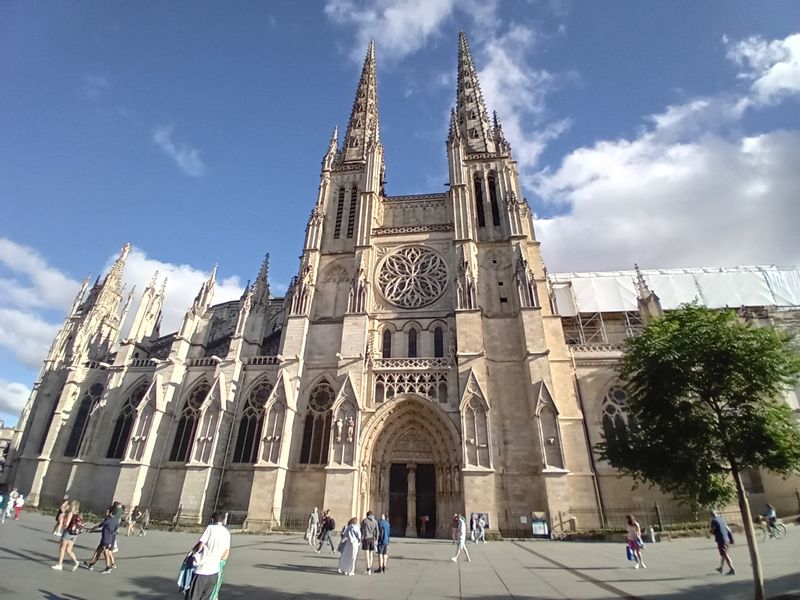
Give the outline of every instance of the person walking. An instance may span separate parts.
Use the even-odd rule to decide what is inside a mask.
[[[457,562],[458,558],[463,550],[465,554],[467,562],[472,562],[466,546],[466,532],[467,526],[465,517],[458,515],[455,516],[458,517],[458,550],[455,556],[451,557],[451,562]]]
[[[486,520],[483,514],[480,514],[477,520],[477,538],[476,543],[478,542],[487,543],[485,538],[485,534]]]
[[[641,538],[641,526],[635,519],[633,514],[626,515],[627,529],[627,539],[628,545],[634,556],[634,569],[646,568],[646,565],[643,561],[641,551],[643,544]]]
[[[116,567],[116,563],[112,551],[118,528],[116,520],[112,513],[112,509],[109,508],[103,521],[91,529],[90,533],[99,531],[101,535],[100,542],[93,555],[90,560],[84,562],[84,566],[89,570],[94,570],[94,566],[101,556],[105,559],[106,568],[100,574],[110,574]]]
[[[19,521],[21,512],[24,505],[24,497],[20,494],[13,500],[14,504],[13,506],[14,512],[14,520]]]
[[[64,519],[65,525],[62,532],[57,563],[50,568],[56,570],[63,570],[63,562],[66,554],[73,560],[74,564],[72,571],[76,571],[80,564],[74,551],[74,545],[79,534],[83,532],[84,525],[84,521],[80,511],[80,503],[75,500],[68,503],[67,508],[64,512]]]
[[[4,524],[6,517],[6,512],[9,507],[9,497],[8,493],[3,493],[0,497],[0,524]]]
[[[720,516],[717,512],[712,510],[711,515],[710,533],[714,536],[719,554],[721,558],[719,567],[715,569],[721,574],[726,563],[729,569],[726,575],[735,575],[735,570],[728,552],[729,548],[728,544],[733,544],[733,536],[731,531],[724,518]]]
[[[142,516],[142,511],[137,505],[130,513],[128,517],[128,522],[126,534],[129,538],[134,531],[135,527],[139,522]]]
[[[475,513],[471,513],[469,522],[470,538],[473,543],[477,543],[476,540],[476,529],[477,529]]]
[[[65,524],[64,520],[66,514],[69,509],[70,505],[69,499],[65,497],[59,507],[57,514],[55,518],[55,525],[53,531],[53,535],[61,537]]]
[[[373,555],[375,551],[379,533],[378,522],[373,515],[372,511],[368,511],[366,517],[361,524],[362,544],[362,548],[365,552],[366,575],[372,575]]]
[[[140,531],[139,532],[139,537],[144,537],[146,534],[149,526],[150,514],[150,510],[146,507],[142,512],[139,522]]]
[[[378,572],[385,574],[388,561],[388,550],[390,542],[390,525],[385,514],[382,514],[380,519],[378,522],[378,535],[377,550],[379,565]]]
[[[361,531],[359,526],[357,517],[353,517],[348,522],[342,533],[342,549],[339,564],[338,572],[341,574],[351,576],[355,574],[356,563],[361,535]]]
[[[220,512],[213,512],[211,522],[206,528],[198,541],[189,553],[195,557],[196,566],[187,598],[189,600],[210,600],[216,589],[222,566],[229,556],[231,538],[230,533],[223,523],[224,519],[224,514]]]
[[[114,532],[113,539],[112,552],[118,552],[117,536],[119,528],[126,511],[126,507],[119,502],[118,501],[114,501],[111,507],[111,514],[115,521],[116,525],[116,529]]]
[[[459,536],[459,524],[460,520],[457,512],[453,517],[451,524],[451,537],[454,544],[458,544]]]
[[[332,554],[336,551],[330,536],[336,525],[334,520],[330,515],[330,510],[327,508],[324,512],[319,537],[319,545],[315,552],[320,553],[322,548],[326,541],[330,544],[330,553]]]
[[[306,537],[309,545],[314,545],[318,535],[319,531],[319,518],[318,507],[314,507],[313,511],[311,512],[308,520]]]

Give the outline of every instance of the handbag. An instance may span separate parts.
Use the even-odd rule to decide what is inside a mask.
[[[345,544],[345,540],[343,538],[339,543],[337,549],[338,552],[341,553],[343,552]]]
[[[636,543],[639,549],[641,550],[645,548],[645,545],[641,537],[637,537],[636,539]]]
[[[626,544],[626,551],[627,559],[632,562],[635,558],[634,552],[628,544]]]

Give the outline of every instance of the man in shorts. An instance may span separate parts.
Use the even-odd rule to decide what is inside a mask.
[[[378,534],[377,553],[379,561],[378,573],[386,574],[386,567],[388,560],[388,549],[390,541],[390,525],[385,514],[382,514],[380,519],[378,522]]]
[[[94,554],[90,560],[84,562],[84,566],[90,570],[94,570],[94,565],[102,554],[105,561],[106,567],[100,574],[110,574],[116,567],[116,563],[112,551],[118,528],[118,524],[112,513],[111,507],[107,512],[103,521],[93,528],[90,532],[95,532],[99,530],[101,534],[100,542]]]
[[[372,511],[368,511],[366,517],[362,522],[361,526],[362,544],[362,548],[365,552],[366,574],[370,576],[372,572],[373,554],[376,548],[379,533],[378,522],[375,518]]]
[[[230,533],[223,523],[224,519],[224,514],[220,512],[214,512],[211,518],[211,522],[206,528],[202,535],[190,552],[196,558],[196,567],[189,592],[187,596],[188,600],[210,600],[217,585],[222,561],[227,560],[229,554],[231,538]]]
[[[720,565],[716,570],[722,574],[724,563],[730,568],[726,575],[735,575],[735,571],[728,553],[729,545],[733,543],[733,536],[731,531],[723,517],[719,516],[715,511],[711,511],[711,526],[710,531],[714,536],[717,546],[719,554],[721,558]]]

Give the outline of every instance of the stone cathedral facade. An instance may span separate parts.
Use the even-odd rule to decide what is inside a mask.
[[[215,272],[201,289],[177,332],[162,336],[158,329],[165,288],[155,277],[146,289],[124,340],[120,335],[131,302],[120,287],[128,245],[105,278],[81,290],[49,353],[23,415],[13,463],[14,484],[35,504],[49,504],[67,495],[95,505],[116,499],[199,522],[215,509],[247,512],[247,527],[259,530],[317,506],[331,509],[339,521],[368,511],[388,512],[395,535],[448,535],[452,513],[488,512],[491,529],[514,529],[536,510],[553,515],[575,508],[630,501],[630,483],[595,461],[590,448],[624,399],[614,383],[615,346],[607,339],[585,339],[589,324],[559,314],[555,285],[542,263],[531,211],[522,195],[516,163],[497,117],[489,118],[465,35],[460,34],[456,98],[447,141],[449,192],[389,197],[383,188],[385,165],[380,132],[374,43],[368,49],[344,139],[334,133],[322,163],[319,192],[307,226],[299,271],[284,299],[270,296],[267,260],[239,301],[214,305]],[[638,309],[605,317],[630,333],[659,311],[658,300],[639,272]]]

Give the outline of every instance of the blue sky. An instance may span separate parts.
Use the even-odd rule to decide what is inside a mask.
[[[382,139],[385,147],[389,195],[445,191],[446,171],[444,142],[454,97],[458,30],[467,31],[489,109],[497,109],[522,173],[525,192],[538,216],[537,231],[550,271],[629,269],[634,262],[650,267],[800,263],[797,157],[800,153],[800,4],[793,2],[516,2],[436,0],[383,1],[328,0],[316,2],[5,2],[0,5],[0,201],[4,218],[0,222],[0,417],[12,422],[30,390],[43,355],[83,276],[101,271],[128,239],[134,246],[126,278],[141,289],[156,268],[169,275],[167,323],[174,326],[214,262],[220,264],[219,300],[235,298],[269,251],[274,292],[280,295],[296,270],[306,219],[315,199],[321,160],[334,125],[346,126],[367,42],[376,39]]]

